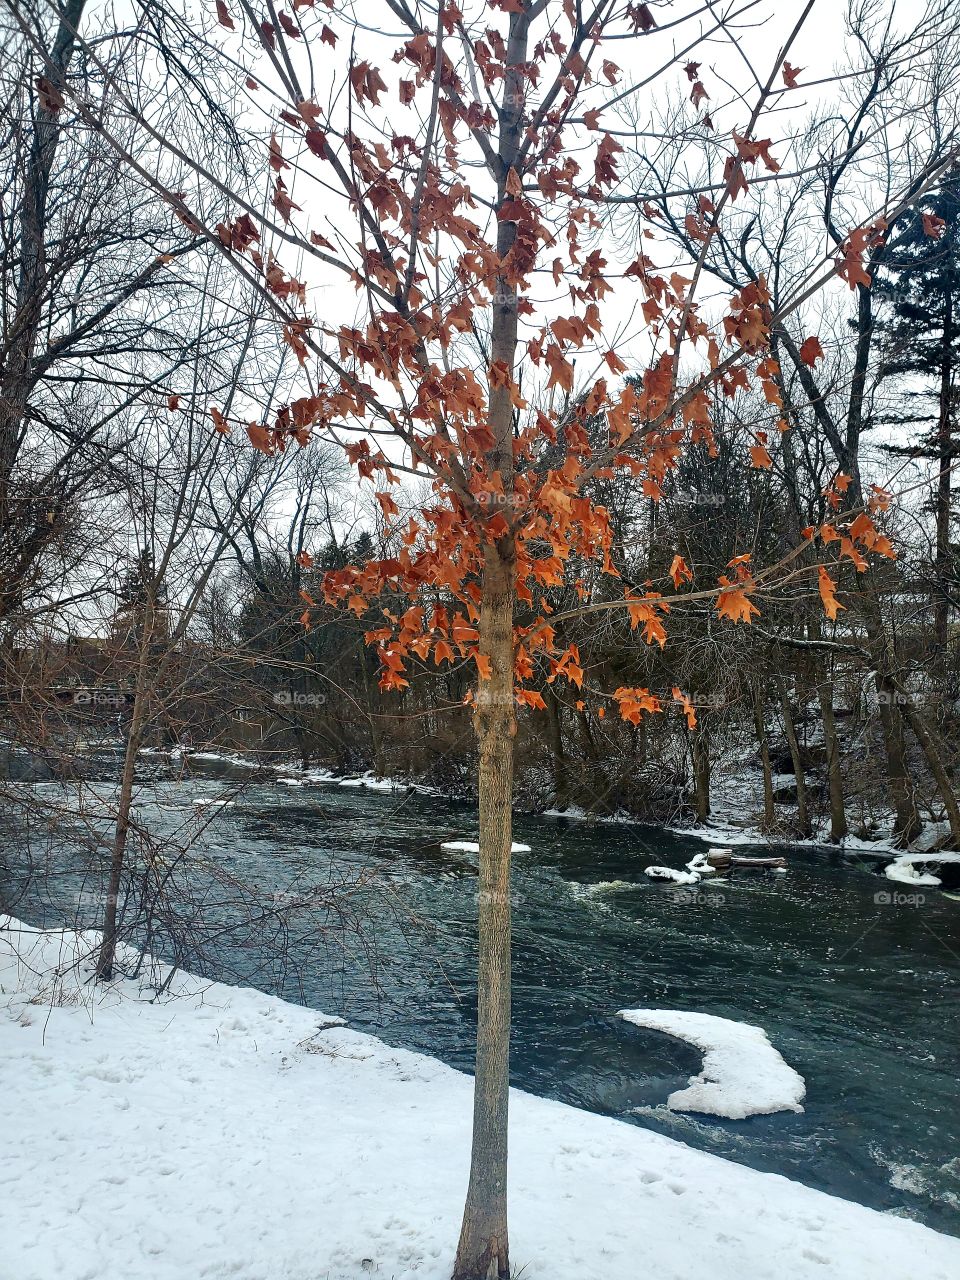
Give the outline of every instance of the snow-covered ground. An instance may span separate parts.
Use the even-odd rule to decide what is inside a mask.
[[[4,1280],[228,1280],[446,1280],[450,1273],[467,1179],[472,1081],[431,1058],[390,1047],[322,1015],[257,992],[178,975],[159,999],[147,983],[170,976],[162,966],[102,991],[85,982],[96,934],[40,933],[0,916],[0,1074],[4,1116],[0,1185],[0,1274]],[[525,1280],[684,1280],[704,1274],[719,1280],[954,1280],[960,1273],[960,1240],[701,1153],[637,1127],[514,1091],[511,1126],[512,1261]]]
[[[702,1072],[690,1080],[686,1088],[668,1096],[667,1105],[672,1110],[703,1113],[734,1119],[786,1111],[801,1112],[806,1089],[803,1077],[787,1064],[770,1042],[762,1028],[709,1014],[674,1010],[637,1009],[620,1011],[620,1016],[635,1025],[660,1031],[693,1044],[704,1053]]]

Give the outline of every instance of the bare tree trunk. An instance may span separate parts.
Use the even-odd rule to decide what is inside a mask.
[[[784,729],[790,753],[797,791],[797,823],[798,831],[802,838],[809,838],[811,831],[805,776],[786,681],[781,677],[778,681],[784,725]]]
[[[849,831],[845,811],[840,751],[834,712],[834,689],[832,681],[824,671],[818,682],[818,693],[824,736],[829,799],[830,823],[830,842],[838,843],[845,839]]]
[[[756,683],[753,687],[753,707],[755,730],[759,747],[763,776],[764,808],[764,829],[771,829],[775,824],[775,811],[769,747],[764,720],[764,701],[760,685]]]
[[[945,657],[948,633],[951,591],[950,586],[951,549],[950,544],[950,523],[952,448],[951,397],[952,387],[953,295],[952,267],[948,266],[945,289],[937,446],[938,450],[938,475],[936,501],[936,548],[935,557],[937,585],[934,612],[934,637],[939,658]]]
[[[905,693],[904,712],[905,717],[922,749],[935,781],[947,814],[950,828],[950,847],[960,850],[960,807],[955,790],[944,764],[941,752],[934,733],[930,728],[924,716],[913,704],[909,694]]]
[[[906,847],[920,835],[923,829],[912,780],[906,762],[903,723],[896,700],[897,692],[896,684],[888,674],[878,671],[874,675],[879,701],[879,710],[886,751],[889,788],[895,812],[894,841],[897,847]]]
[[[701,722],[693,733],[692,748],[695,806],[697,822],[702,825],[706,823],[711,811],[710,800],[710,783],[711,777],[709,747],[709,734]]]
[[[478,1023],[470,1179],[453,1280],[507,1280],[509,1273],[507,1222],[507,1151],[511,988],[511,923],[510,882],[512,827],[513,748],[516,729],[513,705],[513,613],[514,565],[503,560],[495,546],[487,548],[480,619],[480,651],[491,659],[491,677],[478,683],[475,720],[479,752],[478,778],[480,839],[478,917],[479,935],[478,982]]]
[[[546,685],[545,698],[547,707],[554,790],[554,805],[559,810],[565,810],[569,803],[569,791],[566,756],[564,749],[561,716],[561,705],[552,685]]]
[[[138,657],[133,708],[127,738],[114,832],[101,942],[96,969],[97,978],[103,981],[112,979],[118,938],[117,929],[118,904],[130,822],[136,764],[146,720],[150,678],[154,610],[152,598],[148,598],[144,614],[144,624]]]

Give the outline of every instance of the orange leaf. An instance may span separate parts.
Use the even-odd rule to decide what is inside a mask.
[[[812,368],[815,367],[816,361],[824,358],[824,353],[818,336],[809,336],[800,346],[799,352],[802,362]]]
[[[669,570],[670,575],[673,580],[675,588],[679,589],[684,581],[693,582],[693,575],[691,571],[683,558],[679,554],[674,557]]]
[[[759,615],[759,611],[750,600],[748,594],[749,584],[733,585],[725,577],[720,579],[724,589],[717,595],[716,608],[721,617],[725,617],[735,623],[744,622],[748,624],[752,623],[752,615]]]
[[[836,619],[838,611],[845,608],[835,597],[835,583],[824,567],[820,566],[818,570],[819,582],[819,591],[826,614],[831,621]]]
[[[677,687],[673,687],[672,692],[674,701],[680,703],[686,718],[688,727],[691,731],[697,727],[697,719],[694,707],[691,701],[687,695]]]

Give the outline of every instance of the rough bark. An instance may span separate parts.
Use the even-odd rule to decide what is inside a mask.
[[[904,715],[922,749],[944,805],[950,828],[949,847],[956,849],[960,848],[960,804],[943,760],[942,753],[935,734],[920,711],[914,706],[909,694],[904,694]]]
[[[770,754],[764,719],[764,701],[759,684],[753,687],[753,710],[755,730],[759,748],[763,777],[764,811],[764,829],[771,829],[775,823],[775,812]]]
[[[951,592],[951,554],[950,537],[951,469],[953,462],[951,406],[952,386],[952,347],[954,335],[953,292],[952,268],[947,268],[944,295],[944,317],[940,377],[937,448],[938,456],[938,472],[936,502],[936,537],[935,566],[937,583],[934,605],[934,636],[938,655],[944,655],[948,639]]]
[[[13,314],[8,328],[9,342],[0,377],[0,527],[6,527],[10,519],[10,483],[22,441],[27,402],[33,385],[33,364],[41,323],[47,287],[46,231],[50,178],[62,129],[58,113],[38,103],[17,218],[19,234],[20,260]],[[73,56],[76,30],[87,0],[67,0],[50,53],[50,65],[43,74],[54,82],[61,80]]]
[[[711,812],[710,801],[710,774],[709,735],[702,723],[693,734],[692,748],[695,804],[697,823],[705,824]]]
[[[478,782],[480,838],[478,917],[478,1026],[470,1177],[453,1274],[454,1280],[509,1280],[507,1181],[511,951],[510,885],[514,746],[514,664],[515,540],[510,533],[485,546],[479,625],[479,653],[489,661],[489,676],[478,680],[475,723],[479,757]],[[500,117],[498,207],[505,203],[507,178],[518,157],[522,133],[529,13],[511,12]],[[491,472],[499,478],[508,514],[513,493],[513,408],[509,386],[489,385],[489,423],[494,445],[486,460]],[[491,332],[491,362],[513,372],[517,351],[518,303],[514,282],[503,273],[497,277]],[[500,219],[496,246],[501,263],[506,259],[516,239],[516,223]]]
[[[824,737],[829,800],[830,830],[829,838],[832,843],[838,843],[845,839],[849,831],[846,817],[841,766],[841,757],[834,712],[834,685],[827,672],[823,672],[818,682],[818,694]]]
[[[149,698],[154,610],[152,599],[148,598],[144,613],[144,621],[138,657],[133,707],[127,736],[112,847],[101,943],[97,958],[96,973],[99,980],[106,981],[112,979],[118,938],[117,920],[120,889],[124,867],[132,804],[136,764],[146,722]]]
[[[545,695],[547,711],[554,789],[554,806],[559,810],[565,809],[570,802],[567,763],[564,747],[561,714],[561,705],[552,685],[547,685]]]
[[[788,744],[797,791],[797,824],[798,832],[802,838],[808,838],[811,832],[805,775],[786,682],[782,677],[778,681],[784,725],[785,736]]]

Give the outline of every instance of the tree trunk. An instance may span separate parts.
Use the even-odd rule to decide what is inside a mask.
[[[475,718],[479,755],[478,787],[480,834],[478,917],[478,1022],[470,1178],[453,1280],[507,1280],[509,1273],[507,1222],[507,1180],[511,950],[510,881],[512,826],[513,747],[516,729],[513,705],[513,616],[514,564],[505,561],[496,547],[487,547],[480,618],[480,652],[491,659],[491,678],[478,681]]]
[[[478,1026],[470,1177],[452,1280],[509,1280],[507,1201],[511,939],[510,885],[514,743],[514,612],[516,563],[515,534],[511,531],[484,545],[479,626],[479,656],[490,664],[477,683],[475,723],[479,755],[478,784],[480,838],[478,917]],[[518,157],[523,128],[529,12],[523,7],[510,13],[500,118],[497,183],[497,211],[508,200],[507,183]],[[485,459],[494,492],[505,502],[497,516],[513,519],[514,470],[512,389],[499,378],[488,381],[489,427],[494,442]],[[514,277],[506,272],[497,275],[493,301],[490,349],[491,367],[507,370],[512,380],[516,360],[518,329],[518,299]],[[499,218],[496,249],[500,263],[506,262],[518,235],[515,221]]]
[[[930,728],[921,712],[915,708],[908,693],[904,693],[904,714],[923,751],[935,781],[947,814],[950,828],[950,848],[960,849],[960,804],[943,761],[942,755],[934,733]]]
[[[695,806],[697,822],[702,825],[706,823],[710,813],[710,775],[709,734],[701,722],[693,733],[692,748]]]
[[[894,841],[896,847],[905,848],[921,834],[923,826],[918,809],[912,780],[906,762],[903,722],[897,703],[897,686],[890,675],[879,670],[874,674],[878,694],[881,725],[886,749],[889,789],[895,812]]]
[[[137,665],[134,699],[125,751],[112,849],[101,944],[97,960],[96,973],[98,980],[105,981],[112,979],[118,938],[117,925],[118,904],[131,814],[136,763],[146,721],[150,678],[154,609],[152,599],[148,597],[144,615],[144,623]]]
[[[569,803],[569,791],[566,754],[564,750],[561,715],[561,704],[555,693],[553,685],[545,685],[545,699],[547,708],[554,789],[554,807],[559,810],[565,810]]]
[[[951,405],[953,317],[952,266],[948,266],[944,294],[944,318],[940,380],[937,448],[938,454],[938,475],[936,501],[936,540],[935,563],[937,580],[934,613],[934,636],[937,653],[941,659],[945,657],[948,634],[951,591],[950,580],[951,553],[950,540],[952,440]]]
[[[769,831],[775,824],[775,810],[773,794],[772,774],[768,741],[764,720],[764,702],[759,684],[753,687],[753,705],[755,729],[759,747],[763,776],[764,810],[764,829]]]
[[[830,842],[838,843],[845,839],[849,831],[845,811],[840,751],[834,712],[834,687],[832,681],[824,670],[818,682],[818,693],[824,736],[828,782],[830,821]]]
[[[27,405],[35,382],[34,359],[42,322],[43,305],[48,286],[46,235],[50,177],[62,128],[58,112],[50,110],[37,98],[35,125],[23,177],[22,194],[16,212],[19,258],[13,313],[6,327],[7,353],[0,369],[0,548],[3,552],[3,579],[0,583],[0,616],[14,611],[30,569],[48,541],[52,526],[44,517],[39,524],[27,520],[14,529],[12,483],[19,454],[24,441]],[[87,0],[66,0],[44,76],[59,85],[73,57],[76,30]]]
[[[780,693],[785,735],[788,743],[797,791],[797,824],[798,832],[802,838],[808,838],[811,834],[811,828],[804,770],[789,698],[789,692],[785,681],[782,677],[777,681]]]

